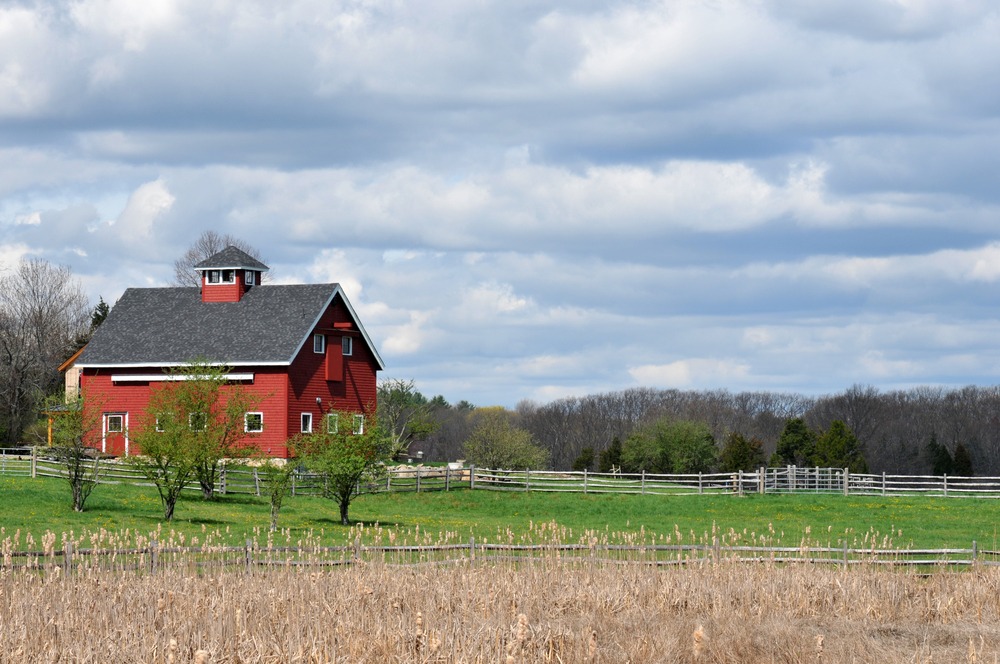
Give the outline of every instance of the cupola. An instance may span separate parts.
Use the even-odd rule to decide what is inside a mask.
[[[201,294],[203,302],[238,302],[250,290],[261,283],[263,273],[269,269],[266,265],[234,246],[229,246],[221,251],[198,263],[193,268],[201,273]]]

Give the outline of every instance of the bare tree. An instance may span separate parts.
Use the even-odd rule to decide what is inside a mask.
[[[90,314],[88,301],[80,285],[67,267],[52,265],[41,259],[23,259],[12,273],[0,279],[0,444],[16,444],[29,423],[35,419],[43,399],[57,390],[60,383],[57,367],[70,353],[75,339],[87,329]]]
[[[212,230],[206,230],[181,258],[177,259],[174,264],[175,272],[173,286],[191,286],[198,287],[200,283],[200,278],[194,266],[203,260],[221,251],[229,246],[234,246],[257,260],[266,263],[259,251],[247,242],[228,233],[221,235]],[[265,272],[264,279],[268,281],[271,275]]]

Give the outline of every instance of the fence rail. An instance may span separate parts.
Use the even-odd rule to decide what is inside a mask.
[[[658,567],[700,564],[755,563],[828,565],[841,567],[872,566],[917,569],[957,568],[979,566],[1000,566],[1000,551],[980,550],[974,540],[971,548],[904,549],[855,548],[847,546],[808,546],[790,547],[734,546],[719,544],[635,545],[551,543],[539,544],[509,544],[480,542],[471,537],[468,543],[399,546],[354,544],[341,546],[259,546],[249,539],[245,546],[161,546],[154,538],[146,546],[131,548],[88,548],[64,542],[61,549],[42,551],[4,550],[0,562],[0,569],[48,572],[58,570],[67,575],[82,571],[134,571],[152,573],[172,567],[220,567],[249,572],[268,567],[324,567],[377,562],[396,565],[476,563],[481,562],[580,564],[631,564]]]
[[[982,498],[1000,498],[1000,477],[968,477],[850,473],[848,469],[795,467],[763,468],[750,472],[670,474],[636,473],[607,473],[487,469],[450,464],[446,466],[408,466],[388,467],[379,479],[363,483],[357,489],[362,493],[443,491],[459,488],[479,490],[633,494],[650,495],[731,495],[809,493],[851,496],[928,496]],[[31,477],[65,477],[66,467],[46,453],[46,448],[0,449],[0,475]],[[223,464],[215,489],[220,493],[261,495],[267,491],[267,477],[254,468],[238,464]],[[116,459],[99,459],[99,482],[112,484],[148,485],[148,481],[133,467]],[[323,476],[296,470],[291,489],[292,495],[321,495],[324,487]]]

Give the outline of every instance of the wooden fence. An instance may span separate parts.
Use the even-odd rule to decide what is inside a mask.
[[[145,546],[133,548],[89,548],[64,542],[62,548],[45,551],[25,551],[5,549],[0,557],[0,569],[47,572],[58,570],[66,575],[96,571],[127,571],[151,573],[168,568],[223,568],[251,573],[259,569],[289,567],[328,567],[364,563],[399,565],[502,563],[518,564],[533,563],[567,565],[643,565],[653,567],[738,563],[831,565],[845,568],[859,566],[905,568],[929,572],[937,569],[1000,565],[1000,551],[980,550],[974,540],[971,548],[909,549],[854,548],[847,545],[783,547],[749,546],[727,546],[716,541],[712,544],[638,545],[551,543],[541,544],[509,544],[482,542],[470,538],[468,543],[428,545],[367,545],[360,542],[343,546],[259,546],[249,539],[244,546],[161,546],[154,538]]]
[[[525,491],[662,495],[727,495],[809,493],[851,496],[921,496],[1000,498],[1000,477],[963,477],[920,475],[860,474],[837,468],[808,468],[798,467],[762,468],[754,472],[673,474],[633,473],[604,473],[557,471],[496,470],[450,464],[446,466],[406,465],[386,468],[380,479],[359,486],[360,493],[445,491],[455,488],[500,491]],[[44,448],[0,449],[0,474],[30,477],[64,477],[66,469],[58,461],[46,456]],[[260,495],[266,492],[266,478],[254,468],[243,464],[223,465],[216,488],[219,493],[251,494]],[[101,459],[100,464],[100,483],[146,485],[147,481],[131,465],[112,459]],[[291,489],[292,495],[320,495],[323,489],[323,476],[296,470]]]

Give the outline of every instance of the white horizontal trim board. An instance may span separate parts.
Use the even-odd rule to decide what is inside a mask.
[[[94,369],[125,369],[148,368],[164,368],[183,367],[190,366],[190,363],[178,362],[151,362],[147,363],[80,363],[75,365],[76,367]],[[287,361],[248,361],[214,362],[204,363],[204,366],[233,368],[241,366],[287,366],[291,364],[291,360]]]
[[[112,374],[112,382],[172,382],[211,378],[211,376],[186,374],[174,375],[162,374]],[[225,380],[234,381],[253,381],[254,377],[254,373],[229,373],[222,376]]]

